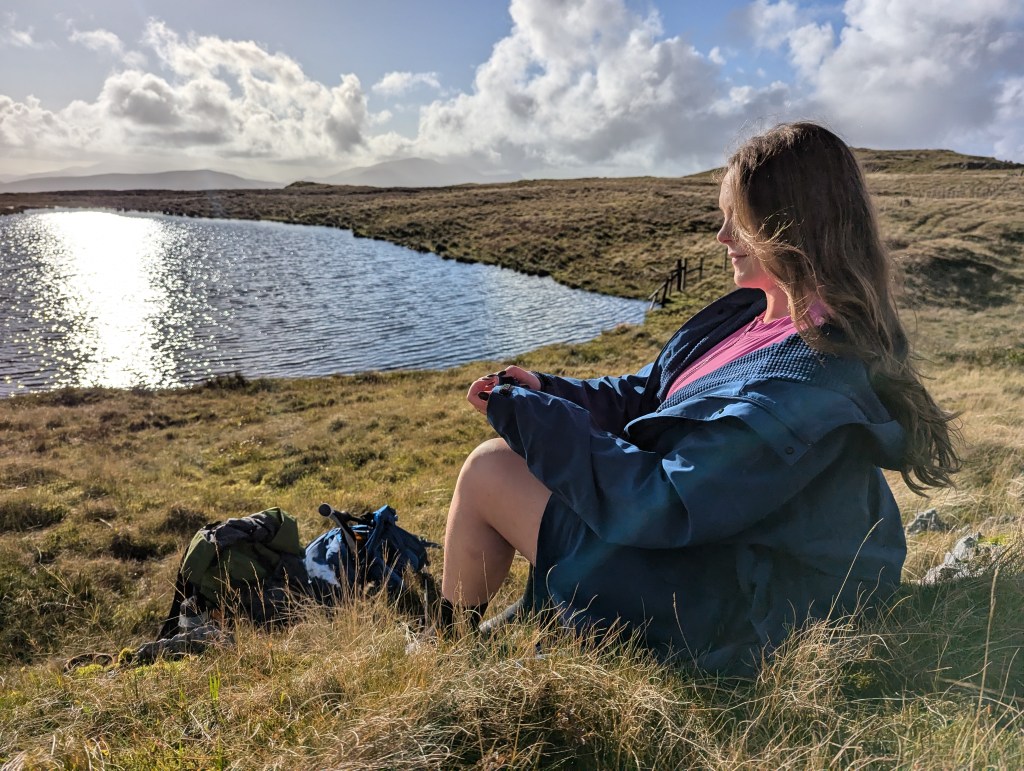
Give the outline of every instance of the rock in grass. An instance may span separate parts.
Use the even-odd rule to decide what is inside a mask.
[[[922,584],[928,585],[980,575],[994,563],[1007,547],[984,541],[981,532],[976,532],[960,539],[951,551],[946,554],[943,563],[930,569],[922,580]]]
[[[905,530],[907,534],[915,534],[927,531],[933,531],[944,532],[949,530],[950,526],[939,518],[937,508],[931,508],[921,512],[906,526]]]

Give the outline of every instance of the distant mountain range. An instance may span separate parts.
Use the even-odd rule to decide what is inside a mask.
[[[207,169],[153,173],[95,173],[95,167],[67,167],[56,171],[26,175],[0,174],[0,193],[23,193],[100,190],[174,190],[183,191],[241,189],[281,189],[288,183],[251,179]],[[423,188],[520,181],[521,176],[510,174],[484,174],[470,165],[417,158],[407,158],[366,166],[349,168],[326,177],[306,176],[297,181],[340,186],[398,187]],[[914,173],[943,171],[949,169],[1014,170],[1024,168],[1024,164],[962,154],[947,150],[875,150],[856,148],[855,152],[867,172],[899,172]]]
[[[231,174],[209,170],[191,170],[154,173],[118,173],[102,174],[30,175],[0,185],[0,193],[22,193],[95,190],[131,190],[154,189],[178,190],[245,189],[255,189],[282,188],[284,184],[248,179]]]
[[[285,183],[251,179],[212,170],[173,171],[156,173],[94,173],[87,167],[70,167],[59,171],[26,175],[0,174],[0,193],[23,193],[98,190],[181,190],[185,191],[220,189],[275,189],[284,187]],[[303,178],[308,181],[326,184],[383,187],[433,187],[475,183],[489,183],[515,181],[518,177],[511,175],[485,175],[468,165],[440,162],[419,158],[409,158],[361,167],[350,168],[327,177]]]
[[[408,158],[375,164],[370,166],[350,168],[328,177],[311,179],[311,181],[327,184],[384,187],[437,187],[473,183],[477,184],[516,181],[519,177],[512,175],[486,175],[467,165],[454,163],[444,163],[421,158]]]

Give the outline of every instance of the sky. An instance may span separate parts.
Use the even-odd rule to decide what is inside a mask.
[[[680,175],[718,166],[744,138],[781,120],[810,119],[825,123],[855,146],[881,148],[942,148],[1024,162],[1024,0],[770,0],[701,2],[677,0],[246,0],[102,0],[6,0],[0,4],[0,178],[75,168],[97,173],[211,168],[278,183],[328,176],[346,169],[412,157],[466,165],[487,174],[535,177]]]

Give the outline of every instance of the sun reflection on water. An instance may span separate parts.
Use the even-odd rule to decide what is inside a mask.
[[[502,358],[552,342],[585,340],[617,322],[642,320],[645,303],[577,292],[543,279],[483,265],[462,265],[330,228],[94,211],[41,210],[0,218],[0,397],[28,390],[47,390],[64,386],[169,387],[201,382],[217,374],[239,372],[248,377],[314,376],[379,369],[448,367],[474,360]]]
[[[43,218],[47,232],[39,234],[37,257],[45,275],[49,298],[37,310],[38,318],[49,321],[54,332],[63,325],[67,331],[67,358],[76,364],[66,383],[118,387],[167,384],[174,363],[159,347],[155,324],[168,310],[170,297],[154,278],[159,272],[166,239],[165,227],[160,221],[101,212],[54,212]]]

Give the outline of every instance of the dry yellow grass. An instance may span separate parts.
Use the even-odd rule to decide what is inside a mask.
[[[90,650],[113,652],[152,636],[168,602],[183,543],[202,523],[280,505],[298,516],[306,538],[322,529],[315,507],[322,499],[354,510],[392,503],[406,527],[438,539],[460,461],[491,430],[462,400],[466,385],[493,361],[441,372],[380,374],[288,381],[221,380],[209,386],[165,392],[84,390],[0,401],[0,762],[11,768],[806,768],[811,767],[1014,768],[1024,756],[1024,585],[1019,547],[1024,507],[1024,345],[1020,331],[1022,195],[1012,171],[909,171],[902,165],[870,177],[893,248],[910,269],[907,316],[937,400],[962,414],[966,463],[957,488],[923,501],[890,477],[906,519],[933,505],[954,530],[910,536],[905,589],[883,617],[809,628],[793,638],[753,681],[719,680],[659,664],[631,646],[589,645],[522,624],[485,643],[467,640],[406,656],[402,619],[379,601],[357,602],[331,615],[315,608],[296,626],[273,634],[239,627],[236,645],[195,658],[132,669],[88,667],[66,674],[63,659]],[[416,207],[391,201],[403,195],[427,208],[421,219],[450,229],[470,192],[483,200],[461,239],[497,262],[529,252],[581,211],[563,202],[605,197],[608,242],[558,240],[573,256],[564,269],[600,285],[643,295],[662,260],[699,241],[713,254],[713,215],[686,221],[687,211],[714,212],[713,189],[705,177],[682,182],[645,180],[498,186],[482,191],[437,191],[433,210],[427,193],[359,193],[396,208],[391,221],[367,202],[361,216],[394,233]],[[621,327],[588,344],[552,346],[518,358],[527,367],[581,375],[630,371],[654,356],[666,336],[698,305],[726,288],[715,275],[687,299],[678,298],[638,327]],[[998,570],[943,587],[914,584],[964,532],[976,529],[1010,547]],[[679,184],[703,191],[665,238],[641,202]],[[479,223],[519,201],[545,218],[510,218],[507,232],[493,233]],[[355,215],[326,205],[318,217]],[[533,657],[538,638],[545,641],[547,658]],[[515,580],[502,589],[505,600],[516,592]],[[293,196],[293,219],[305,213]]]

